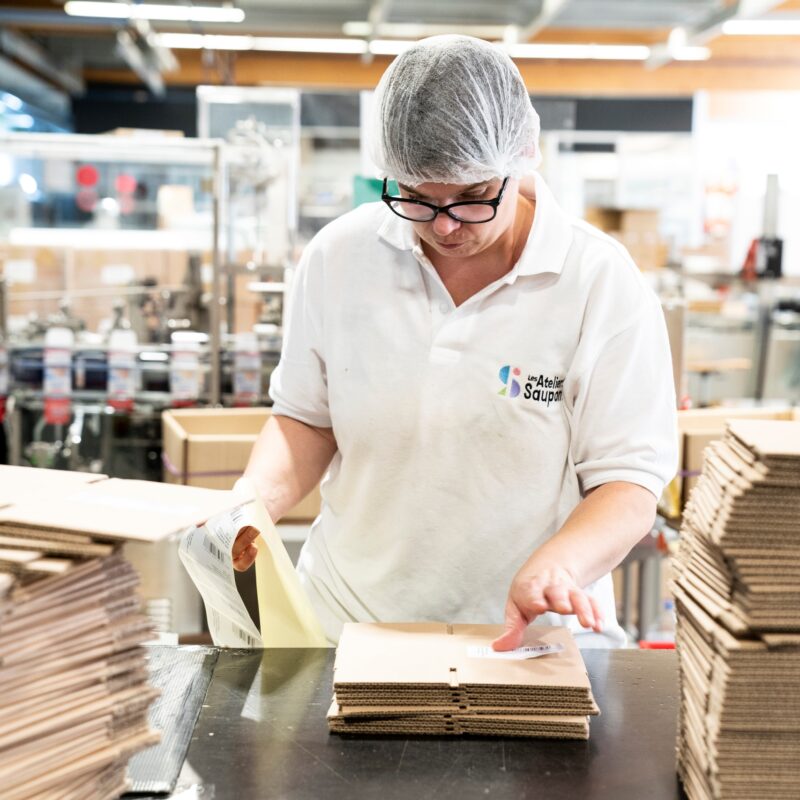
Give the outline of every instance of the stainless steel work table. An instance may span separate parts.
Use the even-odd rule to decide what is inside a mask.
[[[675,737],[678,700],[677,664],[674,651],[584,651],[584,657],[602,716],[592,718],[590,741],[472,738],[374,738],[329,736],[325,718],[331,699],[333,650],[221,651],[201,714],[195,727],[188,755],[173,797],[215,800],[277,798],[328,800],[360,798],[462,800],[490,797],[599,800],[656,800],[681,798],[675,771]]]

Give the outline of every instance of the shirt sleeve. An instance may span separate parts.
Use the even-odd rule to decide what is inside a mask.
[[[587,345],[581,359],[584,366],[576,382],[572,419],[572,454],[582,493],[610,481],[626,481],[642,486],[658,497],[677,470],[677,416],[671,356],[663,312],[655,295],[649,288],[641,285],[638,306],[631,322],[597,346]],[[617,309],[611,316],[624,318],[626,309]]]
[[[331,427],[323,335],[324,311],[323,305],[324,289],[323,255],[313,241],[304,250],[294,277],[284,327],[284,336],[280,361],[271,376],[269,394],[273,402],[273,414],[287,416],[316,427]]]

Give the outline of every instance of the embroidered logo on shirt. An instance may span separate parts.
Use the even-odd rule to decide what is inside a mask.
[[[504,365],[499,372],[499,377],[504,386],[497,394],[511,398],[515,398],[521,395],[523,400],[527,400],[544,404],[546,407],[562,401],[564,378],[556,375],[550,376],[542,374],[528,374],[523,387],[520,380],[516,380],[521,374],[520,368]]]
[[[515,399],[520,393],[520,383],[511,376],[518,376],[522,373],[519,368],[506,365],[500,368],[499,375],[500,379],[504,386],[498,393],[503,396],[508,396]]]

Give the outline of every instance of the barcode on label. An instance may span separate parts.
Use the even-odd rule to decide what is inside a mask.
[[[491,647],[485,646],[469,646],[467,649],[468,657],[473,658],[493,659],[502,660],[524,660],[550,654],[562,652],[565,647],[561,644],[550,644],[548,645],[524,646],[511,651],[494,651]]]
[[[208,539],[204,541],[206,547],[212,555],[216,557],[219,560],[224,562],[226,560],[224,552]]]
[[[515,653],[523,655],[534,655],[558,652],[563,650],[563,646],[559,644],[555,645],[525,646],[512,651]]]

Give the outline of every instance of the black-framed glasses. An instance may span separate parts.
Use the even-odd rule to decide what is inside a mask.
[[[384,178],[381,198],[393,212],[402,218],[417,222],[426,222],[433,221],[440,213],[444,213],[453,219],[462,223],[475,224],[488,222],[495,218],[498,207],[502,199],[509,177],[505,177],[503,181],[498,194],[495,198],[489,200],[463,201],[440,206],[420,200],[392,196],[387,193],[388,179]]]

